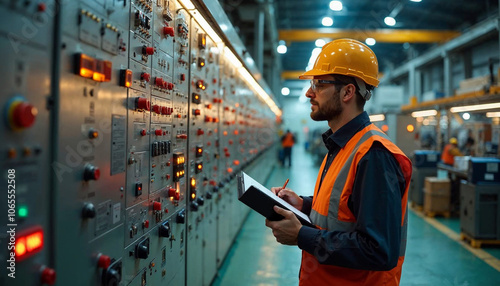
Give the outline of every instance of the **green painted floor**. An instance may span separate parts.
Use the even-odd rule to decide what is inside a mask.
[[[410,210],[407,250],[401,281],[401,285],[407,285],[472,286],[476,285],[486,286],[500,285],[500,272],[479,258],[485,256],[475,255],[460,243],[452,239],[437,229],[420,216]],[[256,212],[251,212],[237,237],[218,274],[212,286],[231,286],[236,285],[243,286],[298,285],[298,274],[301,252],[297,247],[280,245],[276,242],[271,232],[264,224],[265,219]],[[297,146],[293,151],[294,164],[291,168],[275,167],[266,185],[268,187],[282,185],[286,179],[290,179],[288,187],[302,195],[310,195],[313,190],[319,166],[313,166],[310,155]],[[460,232],[459,219],[437,219],[433,221],[449,229],[453,235]],[[492,256],[488,259],[493,259],[493,263],[499,266],[500,248],[483,249]]]

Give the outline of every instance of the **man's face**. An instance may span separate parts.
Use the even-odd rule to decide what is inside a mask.
[[[320,80],[332,81],[336,80],[331,76],[323,76],[313,80],[311,86],[306,93],[306,97],[310,98],[311,107],[311,111],[310,115],[313,120],[318,121],[322,121],[324,120],[329,121],[334,119],[338,117],[342,113],[343,109],[340,98],[340,90],[336,90],[334,83],[325,83]]]

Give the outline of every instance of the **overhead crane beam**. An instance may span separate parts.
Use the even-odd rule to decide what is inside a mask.
[[[289,42],[297,42],[314,41],[320,38],[328,38],[332,39],[343,38],[351,38],[361,41],[365,41],[366,38],[374,38],[377,42],[382,43],[436,43],[448,41],[462,34],[458,31],[442,30],[420,30],[398,29],[379,29],[371,30],[349,29],[325,28],[320,28],[318,29],[279,30],[279,39]]]

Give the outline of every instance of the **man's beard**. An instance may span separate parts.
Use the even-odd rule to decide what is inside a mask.
[[[310,100],[311,104],[316,104],[317,110],[315,111],[311,111],[310,115],[313,120],[318,121],[329,121],[339,117],[343,110],[340,100],[339,93],[337,90],[327,102],[323,103],[321,107],[312,99]]]

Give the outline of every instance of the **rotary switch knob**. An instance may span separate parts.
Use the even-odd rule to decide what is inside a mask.
[[[96,215],[96,211],[95,206],[91,203],[86,203],[83,208],[82,211],[82,217],[85,218],[94,218]]]
[[[159,236],[162,237],[170,237],[171,233],[171,229],[170,226],[169,221],[165,221],[167,222],[162,223],[159,228]]]
[[[98,180],[100,177],[100,172],[99,168],[92,165],[88,165],[85,167],[84,174],[84,179],[85,181],[94,180]]]

